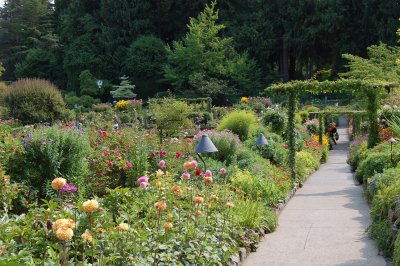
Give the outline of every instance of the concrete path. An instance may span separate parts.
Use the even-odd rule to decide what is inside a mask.
[[[315,265],[355,265],[382,266],[387,265],[383,257],[378,255],[378,251],[372,240],[367,236],[366,229],[370,225],[369,214],[369,207],[362,195],[363,191],[362,186],[355,186],[350,168],[346,163],[348,144],[348,137],[345,128],[339,128],[340,139],[337,146],[330,152],[328,162],[321,166],[320,170],[313,174],[287,205],[281,214],[279,220],[279,226],[276,232],[267,235],[260,245],[256,253],[252,253],[245,261],[244,266],[279,265],[289,266],[294,265],[298,266]]]

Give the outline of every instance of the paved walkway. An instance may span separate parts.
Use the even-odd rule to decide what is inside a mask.
[[[350,168],[346,163],[348,143],[348,137],[345,129],[339,128],[340,139],[337,146],[330,152],[328,162],[321,166],[320,170],[313,174],[287,205],[281,214],[279,220],[279,226],[276,232],[268,235],[261,243],[256,253],[252,253],[245,261],[244,266],[277,265],[291,266],[316,265],[355,265],[382,266],[386,265],[384,258],[378,255],[378,250],[365,231],[370,224],[369,215],[369,207],[362,195],[363,191],[361,186],[355,186]]]

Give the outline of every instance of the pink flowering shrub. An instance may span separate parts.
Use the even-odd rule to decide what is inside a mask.
[[[149,150],[145,138],[141,132],[137,132],[131,129],[125,129],[121,131],[115,131],[93,130],[89,133],[91,146],[93,150],[89,160],[91,170],[94,177],[91,181],[94,192],[101,194],[105,192],[105,188],[114,188],[120,186],[135,186],[137,177],[145,174],[149,167]]]

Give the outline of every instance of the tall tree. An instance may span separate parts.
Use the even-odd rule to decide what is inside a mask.
[[[215,0],[210,5],[206,5],[204,11],[199,14],[197,18],[191,18],[188,28],[188,32],[183,40],[174,42],[171,49],[168,52],[168,63],[165,68],[165,77],[173,84],[177,91],[186,94],[191,92],[199,96],[210,96],[217,98],[221,95],[226,95],[233,91],[228,88],[240,90],[244,93],[249,92],[249,90],[259,88],[257,73],[254,62],[248,59],[246,54],[240,55],[236,52],[233,46],[233,39],[220,36],[225,26],[217,23],[218,17],[218,13]]]

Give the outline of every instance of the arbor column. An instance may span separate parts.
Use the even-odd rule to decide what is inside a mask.
[[[295,113],[297,106],[297,93],[293,91],[290,91],[288,97],[289,95],[288,104],[288,137],[289,159],[289,166],[291,170],[291,176],[293,180],[296,180],[296,161],[295,157],[296,153],[296,146],[295,125]]]
[[[319,113],[318,115],[319,125],[319,143],[322,144],[323,142],[323,138],[325,129],[324,124],[324,115],[323,113]]]
[[[368,148],[372,148],[378,144],[380,140],[379,137],[379,133],[378,112],[378,99],[377,95],[378,91],[378,87],[374,86],[373,87],[367,90],[366,92],[368,100],[367,109],[367,113],[369,125],[368,132]]]

